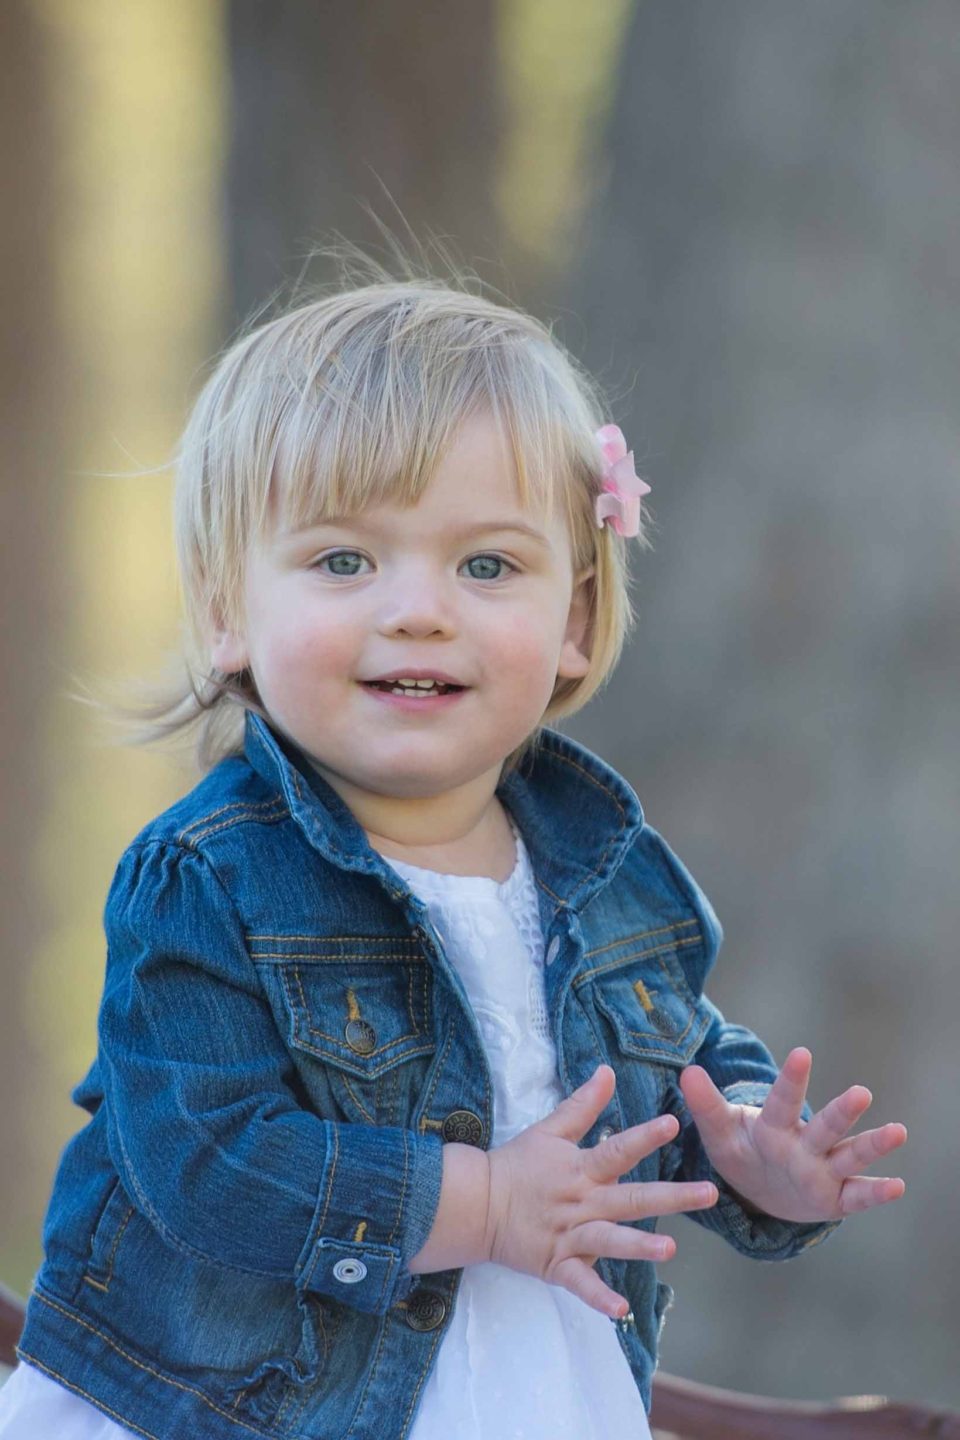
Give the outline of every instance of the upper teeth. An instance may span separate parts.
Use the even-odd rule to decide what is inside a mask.
[[[388,683],[407,687],[428,688],[432,688],[443,683],[432,679],[423,679],[417,680],[410,678],[401,678]]]

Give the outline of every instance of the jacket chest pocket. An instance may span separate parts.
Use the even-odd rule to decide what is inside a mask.
[[[269,985],[287,1043],[312,1101],[326,1115],[331,1103],[348,1122],[409,1125],[435,1047],[432,1023],[432,977],[428,963],[414,941],[390,937],[252,937],[251,953]]]
[[[682,961],[685,947],[702,943],[699,933],[692,935],[687,926],[678,926],[676,933],[659,931],[655,937],[636,935],[584,956],[585,970],[574,979],[574,987],[601,1037],[604,1057],[613,1064],[618,1076],[617,1094],[626,1125],[635,1125],[673,1108],[679,1070],[693,1061],[710,1025],[710,1017],[689,986]]]

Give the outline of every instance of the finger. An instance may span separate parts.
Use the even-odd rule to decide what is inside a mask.
[[[538,1123],[540,1128],[548,1133],[574,1141],[580,1141],[593,1126],[612,1098],[616,1083],[615,1074],[611,1066],[602,1063],[586,1082],[568,1096],[544,1119]]]
[[[643,1183],[609,1185],[597,1190],[587,1202],[598,1220],[609,1221],[624,1221],[680,1213],[709,1208],[717,1203],[719,1197],[716,1185],[710,1182],[649,1182]]]
[[[584,1152],[584,1168],[587,1175],[599,1183],[613,1182],[661,1146],[673,1140],[679,1132],[679,1122],[674,1115],[664,1115],[610,1136]]]
[[[628,1313],[629,1303],[605,1284],[597,1272],[583,1260],[576,1257],[571,1257],[561,1261],[548,1276],[549,1283],[560,1285],[576,1295],[592,1308],[612,1318],[621,1318]]]
[[[680,1086],[688,1108],[702,1134],[716,1136],[735,1125],[736,1108],[727,1101],[704,1068],[696,1065],[690,1065],[682,1070],[680,1076]]]
[[[676,1244],[672,1237],[659,1235],[627,1226],[596,1220],[574,1227],[564,1239],[563,1245],[581,1258],[585,1254],[613,1259],[659,1261],[671,1259],[676,1251]]]
[[[766,1125],[779,1129],[794,1129],[801,1118],[812,1066],[812,1053],[804,1047],[796,1047],[790,1051],[778,1076],[764,1101],[759,1119]]]
[[[906,1126],[892,1122],[840,1142],[828,1153],[827,1160],[829,1171],[837,1179],[848,1177],[904,1144],[907,1138]]]
[[[871,1177],[856,1175],[845,1180],[840,1193],[840,1209],[843,1216],[897,1200],[905,1193],[905,1183],[901,1177]]]
[[[830,1101],[813,1116],[802,1132],[802,1144],[812,1153],[823,1155],[830,1151],[872,1104],[872,1094],[866,1087],[855,1085]]]

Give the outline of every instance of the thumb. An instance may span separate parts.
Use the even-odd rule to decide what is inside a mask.
[[[595,1123],[612,1098],[616,1084],[616,1076],[611,1066],[602,1063],[589,1079],[566,1098],[540,1123],[538,1128],[551,1134],[577,1142],[582,1139]]]
[[[680,1086],[688,1108],[701,1134],[711,1133],[715,1135],[728,1127],[734,1109],[718,1089],[705,1069],[700,1066],[693,1065],[685,1067],[680,1076]]]

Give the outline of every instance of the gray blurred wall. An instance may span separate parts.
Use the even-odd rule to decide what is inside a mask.
[[[650,0],[636,6],[578,276],[563,295],[562,336],[613,385],[615,412],[651,485],[657,549],[635,563],[639,623],[632,646],[605,695],[567,728],[626,772],[657,826],[710,893],[727,933],[711,994],[729,1016],[756,1028],[781,1060],[795,1043],[812,1047],[814,1108],[855,1081],[875,1092],[867,1123],[902,1120],[911,1134],[906,1150],[870,1173],[905,1175],[905,1199],[848,1221],[823,1247],[786,1266],[751,1265],[686,1221],[671,1224],[680,1255],[663,1273],[679,1294],[666,1328],[663,1367],[706,1381],[801,1396],[866,1390],[955,1405],[960,1401],[956,995],[960,789],[957,769],[960,480],[960,7],[944,0]]]

